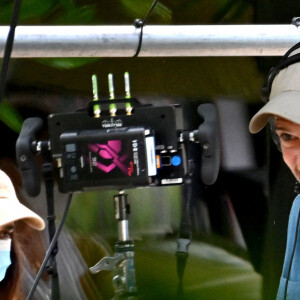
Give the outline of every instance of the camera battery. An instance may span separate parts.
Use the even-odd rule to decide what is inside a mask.
[[[155,145],[154,136],[150,129],[125,127],[119,128],[100,130],[85,130],[77,132],[68,132],[61,134],[60,139],[62,149],[61,166],[59,182],[59,187],[62,192],[81,190],[100,187],[127,188],[139,186],[145,186],[151,184],[152,176],[155,176],[157,171],[156,166]]]

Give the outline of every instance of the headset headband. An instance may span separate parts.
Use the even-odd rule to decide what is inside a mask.
[[[267,77],[267,81],[265,85],[263,86],[262,91],[262,98],[265,103],[269,101],[269,96],[270,96],[272,84],[274,79],[278,74],[280,71],[295,63],[300,62],[300,53],[294,54],[296,55],[289,56],[292,52],[299,48],[300,48],[300,42],[296,44],[287,51],[283,57],[282,57],[277,66],[271,68]]]

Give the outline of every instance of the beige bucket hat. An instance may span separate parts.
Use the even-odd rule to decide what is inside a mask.
[[[33,228],[38,230],[42,230],[45,228],[45,224],[42,218],[21,203],[18,199],[16,195],[14,187],[9,177],[0,169],[0,226],[12,222],[20,220],[24,221],[26,223]]]
[[[279,116],[295,123],[300,123],[300,63],[299,62],[292,64],[280,71],[274,79],[273,82],[269,100],[252,118],[249,124],[249,129],[251,133],[256,133],[263,129],[266,124],[271,116]]]

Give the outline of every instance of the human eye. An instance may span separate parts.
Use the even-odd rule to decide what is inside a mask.
[[[280,140],[281,147],[282,146],[286,148],[291,148],[298,147],[299,145],[299,136],[285,131],[279,130],[276,131],[276,132]]]
[[[279,136],[281,140],[286,141],[286,142],[295,140],[296,138],[294,135],[287,133],[284,132],[279,135]]]
[[[6,231],[1,231],[0,234],[0,239],[3,240],[8,239],[12,236],[11,235],[8,231],[4,230]]]

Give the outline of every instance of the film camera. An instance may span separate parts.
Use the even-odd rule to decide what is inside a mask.
[[[93,87],[94,99],[83,109],[70,113],[52,114],[48,116],[48,123],[49,141],[43,142],[36,140],[35,136],[42,126],[42,120],[38,118],[30,118],[25,120],[19,137],[16,146],[17,159],[22,176],[25,189],[30,196],[38,195],[40,188],[38,168],[35,161],[35,155],[44,148],[50,152],[53,163],[60,192],[81,191],[100,187],[117,189],[164,185],[183,184],[185,175],[189,170],[186,148],[186,144],[197,142],[201,147],[201,176],[204,184],[212,184],[217,177],[219,165],[219,142],[216,109],[212,104],[203,104],[198,107],[198,113],[203,121],[198,129],[190,132],[184,129],[183,114],[183,108],[179,105],[156,106],[140,103],[137,99],[130,97],[128,83],[125,76],[126,98],[115,98],[113,93],[112,78],[109,76],[110,98],[99,100],[96,81],[93,76]]]

